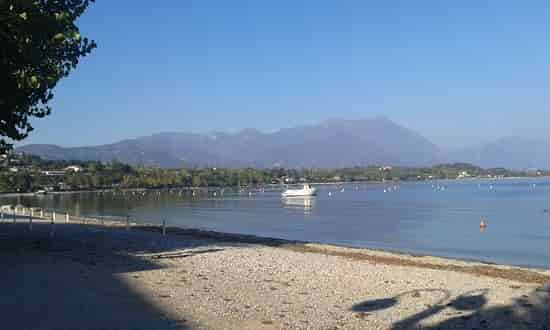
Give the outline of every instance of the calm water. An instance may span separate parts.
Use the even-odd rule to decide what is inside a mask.
[[[386,192],[387,184],[349,184],[342,186],[319,186],[319,195],[312,199],[281,200],[279,191],[254,192],[251,197],[246,193],[239,194],[226,190],[222,196],[194,198],[185,193],[173,192],[148,192],[144,195],[138,194],[88,193],[12,198],[2,198],[2,204],[17,203],[60,209],[68,209],[73,213],[91,216],[124,216],[128,213],[139,222],[160,223],[164,217],[170,226],[192,227],[212,230],[361,247],[366,247],[405,252],[519,265],[526,265],[550,268],[550,179],[525,180],[439,182],[445,189],[440,189],[432,183],[401,183],[398,189]],[[481,233],[479,225],[481,218],[486,219],[487,228]]]

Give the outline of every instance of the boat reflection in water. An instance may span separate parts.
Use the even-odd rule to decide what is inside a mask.
[[[306,196],[302,197],[283,197],[282,200],[283,205],[285,208],[297,210],[302,210],[306,215],[310,214],[310,213],[313,208],[315,204],[315,198],[311,196]]]

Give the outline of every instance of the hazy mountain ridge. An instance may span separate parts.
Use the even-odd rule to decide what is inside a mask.
[[[452,161],[463,161],[478,165],[485,168],[492,167],[502,167],[514,169],[542,168],[546,169],[550,168],[550,140],[529,138],[513,136],[504,137],[490,143],[474,146],[469,146],[457,151],[451,152],[445,157]]]
[[[411,166],[433,165],[437,163],[454,161],[467,162],[484,167],[504,167],[518,169],[535,167],[542,168],[550,168],[550,141],[528,139],[517,137],[507,137],[488,144],[466,148],[452,152],[441,151],[437,146],[421,135],[382,117],[377,117],[372,119],[354,120],[333,119],[325,121],[317,125],[284,128],[272,133],[264,133],[252,128],[235,133],[213,132],[206,134],[168,132],[124,140],[111,144],[95,146],[65,148],[60,146],[35,144],[19,147],[15,151],[38,155],[46,159],[71,159],[110,161],[115,159],[135,165],[139,164],[166,167],[195,166],[245,167],[270,167],[275,166],[298,167],[340,167],[361,165],[384,164]]]

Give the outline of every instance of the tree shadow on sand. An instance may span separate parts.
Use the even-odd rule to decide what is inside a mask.
[[[31,233],[27,224],[22,223],[14,224],[5,222],[0,224],[0,313],[0,329],[185,329],[193,327],[193,323],[183,315],[172,315],[160,307],[159,301],[164,296],[154,297],[146,295],[123,276],[124,273],[146,271],[161,268],[153,259],[162,258],[192,257],[204,253],[218,253],[233,244],[206,240],[187,240],[183,237],[163,237],[158,233],[107,229],[101,226],[68,224],[56,225],[53,238],[51,236],[51,225],[36,222]],[[138,272],[134,277],[140,277]],[[168,293],[171,288],[165,288]]]
[[[486,308],[488,289],[482,289],[464,293],[450,300],[450,293],[444,290],[434,289],[415,290],[402,293],[394,297],[367,301],[357,304],[351,308],[356,312],[372,312],[395,307],[403,297],[408,296],[414,297],[426,292],[440,292],[442,296],[440,300],[418,313],[397,322],[393,324],[392,329],[413,329],[417,328],[428,329],[550,329],[550,284],[538,288],[529,294],[516,298],[511,305]],[[423,325],[423,321],[442,312],[456,316],[434,324],[430,322]]]
[[[550,329],[550,285],[547,284],[536,289],[528,295],[515,298],[513,303],[506,306],[492,307],[483,309],[479,308],[474,309],[470,315],[452,318],[427,328],[442,329],[459,329],[457,328],[478,329]]]

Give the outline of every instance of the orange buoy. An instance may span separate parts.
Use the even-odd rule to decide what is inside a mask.
[[[486,224],[484,220],[482,219],[479,226],[481,227],[479,228],[485,228],[486,226]]]

